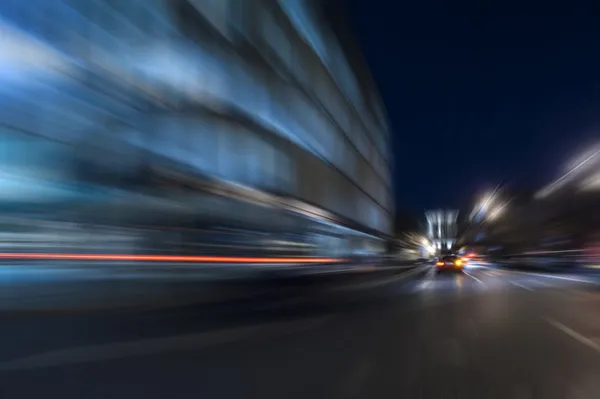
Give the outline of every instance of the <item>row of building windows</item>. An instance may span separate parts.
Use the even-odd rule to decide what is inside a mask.
[[[114,1],[37,0],[39,8],[24,7],[24,3],[10,0],[0,6],[0,15],[35,37],[57,47],[78,69],[63,82],[50,81],[32,84],[4,99],[10,106],[0,111],[2,120],[5,124],[76,143],[89,134],[105,134],[116,122],[133,124],[132,131],[143,130],[142,104],[133,107],[114,101],[99,92],[78,85],[94,81],[104,73],[131,86],[125,93],[132,98],[138,97],[140,90],[156,101],[156,106],[177,109],[180,100],[204,103],[214,97],[232,104],[293,140],[303,141],[351,178],[377,202],[379,206],[357,188],[346,188],[342,197],[329,187],[333,209],[340,208],[346,216],[355,217],[360,209],[373,209],[360,216],[368,226],[382,228],[386,208],[390,210],[388,168],[367,137],[367,131],[343,105],[345,101],[317,57],[279,31],[265,31],[262,36],[280,40],[273,43],[276,53],[288,59],[289,66],[328,110],[324,113],[303,93],[280,77],[253,69],[239,57],[233,56],[222,49],[214,52],[187,44],[187,38],[176,34],[177,29],[173,21],[169,22],[167,3],[159,0],[122,2]],[[223,126],[184,129],[180,126],[164,126],[160,131],[168,135],[154,135],[154,141],[148,141],[148,137],[131,134],[171,158],[190,161],[196,167],[226,178],[250,184],[293,188],[292,161],[286,160],[286,156],[253,139],[249,132],[227,133]],[[214,6],[211,22],[227,20],[233,9],[220,0],[212,3],[200,2],[202,7]],[[365,160],[343,139],[342,130],[347,134]],[[226,23],[216,23],[230,37],[233,29]],[[215,136],[223,136],[219,144],[209,144]],[[239,161],[226,160],[234,154],[240,153]],[[161,54],[160,44],[171,50]]]
[[[363,122],[367,124],[369,133],[374,136],[380,135],[385,138],[387,134],[380,127],[387,128],[381,111],[376,115],[371,115],[366,111],[365,101],[375,101],[376,97],[371,95],[368,100],[365,96],[369,93],[361,93],[356,77],[349,67],[349,63],[344,53],[325,25],[317,23],[318,17],[308,0],[280,0],[279,4],[286,13],[298,31],[310,45],[326,66],[331,71],[331,75],[337,85],[359,114]],[[370,104],[374,108],[379,108],[381,104]],[[373,123],[375,119],[379,119],[379,127]],[[386,158],[385,146],[382,146],[382,153]]]
[[[217,13],[212,7],[202,3],[198,10],[225,36],[233,36],[231,31],[235,31],[254,42],[261,50],[269,46],[277,59],[276,61],[282,63],[287,71],[293,71],[294,75],[302,82],[303,86],[315,95],[344,131],[350,136],[350,140],[359,148],[359,152],[370,162],[377,158],[387,158],[388,154],[384,148],[384,134],[377,134],[377,141],[368,141],[365,132],[380,133],[378,129],[360,127],[348,106],[348,100],[340,95],[331,76],[323,66],[320,59],[313,49],[302,43],[291,26],[282,25],[281,20],[275,17],[275,10],[263,6],[269,2],[254,1],[251,7],[243,7],[248,3],[241,3],[231,4],[230,25],[229,29],[222,19],[227,15],[222,11],[229,2],[222,2]],[[376,161],[377,174],[381,177],[387,175],[387,163],[385,159],[379,166]],[[322,47],[322,52],[327,51],[327,47]],[[332,153],[327,153],[323,156],[330,157]],[[238,18],[241,14],[245,18]],[[351,165],[355,162],[347,162]],[[324,42],[319,42],[324,46]]]
[[[354,145],[362,156],[376,171],[378,175],[371,178],[381,180],[384,185],[389,187],[389,180],[384,179],[389,175],[388,168],[381,152],[375,149],[372,142],[368,140],[364,129],[357,123],[350,110],[346,99],[339,95],[334,83],[316,55],[298,41],[294,42],[294,37],[284,31],[270,14],[267,14],[261,28],[262,39],[271,47],[279,59],[302,83],[305,89],[313,93]],[[359,160],[358,155],[351,149],[344,153],[344,159],[339,159],[339,167],[346,171],[351,171]],[[344,147],[343,138],[339,137],[334,144],[336,148]],[[332,131],[331,136],[340,136],[341,132]],[[300,114],[304,116],[304,107]],[[354,173],[349,172],[351,176],[356,177]]]
[[[139,45],[149,40],[148,36],[153,30],[156,36],[171,36],[175,30],[165,22],[165,17],[159,18],[148,11],[149,6],[155,6],[161,2],[142,3],[138,0],[124,2],[91,0],[84,2],[64,0],[47,1],[35,0],[40,3],[38,8],[30,8],[31,4],[12,0],[4,3],[1,9],[2,15],[31,34],[49,42],[63,51],[80,59],[99,63],[108,53],[127,54],[133,45]],[[318,72],[321,82],[306,82],[308,87],[322,88],[317,94],[344,130],[349,131],[348,111],[338,108],[344,102],[338,98],[330,98],[335,91],[325,79],[323,70]],[[279,54],[290,54],[290,69],[309,71],[308,63],[318,66],[314,60],[309,62],[307,54],[299,54],[294,58],[292,52],[300,46],[292,46],[277,29],[276,23],[265,23],[272,30],[263,33],[272,40],[277,40],[276,46]],[[223,0],[216,2],[202,2],[202,9],[208,12],[212,22],[219,24],[227,16],[227,6],[236,7]],[[327,59],[340,60],[334,64],[343,69],[338,76],[347,76],[347,82],[352,76],[342,55],[336,48],[335,43],[329,43]],[[385,145],[376,129],[369,132],[373,137],[381,154],[386,156]],[[373,158],[363,139],[353,138],[362,154],[369,159]],[[310,15],[305,12],[301,2],[294,6],[287,1],[285,9],[295,8],[297,13],[306,14],[303,20],[310,21]],[[319,27],[312,23],[310,32],[317,31]],[[366,132],[357,132],[353,135],[365,135]],[[378,174],[383,174],[383,170],[378,170]],[[166,8],[162,14],[168,14]],[[177,70],[172,74],[177,76]],[[265,13],[262,17],[267,18]]]

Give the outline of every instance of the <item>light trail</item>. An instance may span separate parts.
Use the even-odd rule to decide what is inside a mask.
[[[346,261],[346,259],[338,258],[278,258],[256,257],[213,256],[189,256],[167,255],[145,255],[123,254],[69,254],[47,253],[0,253],[0,259],[21,260],[83,260],[118,261],[138,261],[161,262],[186,262],[209,263],[267,263],[271,264],[280,263],[337,263]]]
[[[537,199],[546,197],[556,190],[563,181],[576,172],[597,156],[600,155],[600,149],[594,152],[589,156],[566,173],[562,176],[554,181],[544,188],[539,191],[534,195]]]

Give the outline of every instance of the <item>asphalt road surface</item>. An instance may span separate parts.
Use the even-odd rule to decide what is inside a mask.
[[[489,268],[474,268],[461,275],[435,275],[426,271],[404,278],[394,278],[315,291],[309,287],[289,289],[283,286],[269,294],[231,302],[157,309],[86,312],[4,312],[0,314],[0,398],[203,398],[515,398],[572,399],[600,397],[600,281],[589,275],[543,274],[506,271]]]

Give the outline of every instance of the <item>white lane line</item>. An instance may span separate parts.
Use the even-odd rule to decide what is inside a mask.
[[[579,278],[573,277],[569,277],[552,275],[536,273],[525,272],[512,270],[506,270],[503,272],[510,273],[515,273],[534,276],[564,280],[569,281],[586,283],[591,284],[598,284],[598,282]]]
[[[326,322],[332,316],[323,316],[318,318],[289,322],[277,322],[239,328],[182,335],[125,342],[116,342],[98,345],[84,346],[55,350],[2,362],[0,362],[0,372],[37,369],[120,359],[144,355],[153,355],[181,351],[200,350],[211,346],[236,342],[244,339],[270,337],[300,332],[314,328]]]
[[[519,283],[512,281],[510,281],[510,283],[518,287],[528,291],[532,292],[535,291],[531,288]]]
[[[578,282],[592,284],[597,284],[597,282],[579,278],[570,277],[558,276],[542,274],[532,273],[528,273],[522,272],[526,274],[543,277],[568,281]]]
[[[495,275],[485,271],[482,271],[482,273],[490,277],[496,277]]]
[[[483,285],[485,285],[485,283],[481,280],[475,277],[469,273],[463,270],[464,273],[468,276],[475,280],[479,283]]]
[[[546,288],[556,288],[557,286],[556,284],[550,283],[546,281],[544,281],[534,280],[534,284],[539,287]]]
[[[582,335],[563,324],[559,322],[549,318],[545,318],[546,321],[553,326],[576,340],[581,343],[593,349],[598,352],[600,352],[600,345],[592,340]]]

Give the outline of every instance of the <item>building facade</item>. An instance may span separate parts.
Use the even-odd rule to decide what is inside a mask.
[[[177,175],[211,182],[212,193],[269,208],[304,220],[300,225],[327,226],[329,237],[339,237],[335,250],[346,254],[349,236],[363,251],[391,234],[394,207],[391,186],[390,129],[379,94],[360,55],[338,21],[334,21],[316,0],[130,0],[126,1],[12,0],[0,4],[0,18],[4,40],[1,58],[0,161],[5,172],[1,180],[0,200],[36,201],[41,197],[58,201],[114,195],[147,186],[148,175]],[[205,205],[204,212],[224,218],[243,218],[226,206]],[[193,194],[193,205],[201,202]],[[227,183],[227,191],[218,185]]]

